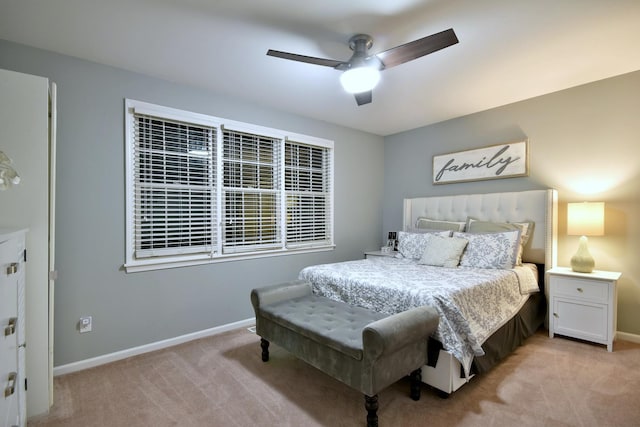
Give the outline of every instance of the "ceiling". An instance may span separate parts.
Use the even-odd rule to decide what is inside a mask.
[[[2,0],[0,7],[0,38],[57,52],[201,88],[266,107],[382,135],[388,135],[640,69],[640,0],[309,0]],[[339,72],[331,68],[285,60],[265,55],[268,49],[346,61],[351,55],[347,40],[356,33],[367,33],[375,39],[371,52],[375,53],[453,27],[460,41],[456,45],[382,72],[381,83],[373,90],[373,103],[357,107],[354,97],[340,88]]]

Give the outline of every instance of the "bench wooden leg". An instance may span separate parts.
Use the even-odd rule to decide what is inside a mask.
[[[262,354],[261,354],[263,362],[267,362],[269,359],[269,341],[263,338],[261,338],[261,342],[260,343],[262,350]]]
[[[422,384],[421,375],[421,368],[420,368],[410,373],[410,396],[414,401],[418,401],[421,396],[421,382]]]
[[[367,427],[378,427],[378,418],[377,414],[378,406],[378,395],[371,396],[365,395],[365,407],[367,411]]]

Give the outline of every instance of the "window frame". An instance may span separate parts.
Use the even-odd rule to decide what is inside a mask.
[[[281,130],[148,103],[126,98],[125,103],[125,163],[126,211],[125,240],[126,244],[124,268],[126,272],[135,272],[265,257],[331,250],[335,248],[334,235],[334,143],[330,140]],[[136,256],[135,193],[136,187],[135,152],[138,148],[134,132],[138,115],[150,116],[160,121],[177,121],[189,125],[214,128],[216,139],[213,143],[213,191],[214,196],[212,218],[212,249],[207,252],[176,254],[140,258]],[[223,186],[225,181],[224,160],[224,132],[236,132],[273,139],[276,143],[278,152],[274,152],[273,166],[277,197],[276,218],[279,237],[279,245],[270,245],[270,249],[224,251],[224,215],[225,211]],[[326,239],[316,242],[288,245],[287,238],[287,192],[285,188],[285,144],[298,144],[321,149],[326,157],[326,168],[322,177],[324,186],[327,191],[325,195],[326,211]]]

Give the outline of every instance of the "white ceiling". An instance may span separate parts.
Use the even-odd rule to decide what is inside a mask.
[[[377,134],[387,135],[640,69],[640,0],[215,0],[2,0],[0,7],[0,38],[207,89],[268,107]],[[453,27],[461,43],[383,72],[380,84],[373,91],[373,103],[358,107],[352,95],[345,93],[339,85],[339,70],[270,57],[265,52],[270,49],[346,61],[351,55],[347,42],[354,33],[365,33],[374,37],[374,53]]]

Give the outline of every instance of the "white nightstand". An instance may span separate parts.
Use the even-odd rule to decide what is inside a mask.
[[[574,272],[569,268],[557,267],[548,271],[549,277],[549,335],[552,339],[555,334],[573,337],[607,345],[607,350],[612,352],[617,323],[617,281],[622,273],[595,270],[591,273],[580,273]]]
[[[365,260],[366,258],[377,257],[395,257],[398,252],[396,251],[387,252],[383,252],[379,250],[375,251],[366,251],[364,254]]]

